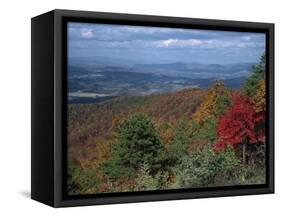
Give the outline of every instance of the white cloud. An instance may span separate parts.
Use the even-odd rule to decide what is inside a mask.
[[[81,37],[87,39],[89,39],[93,38],[94,34],[92,30],[90,29],[81,29]]]
[[[172,39],[163,40],[159,40],[152,42],[151,41],[151,45],[156,47],[163,48],[189,48],[187,47],[196,48],[205,48],[209,49],[214,48],[246,48],[263,47],[265,43],[259,42],[249,41],[238,39],[233,38],[225,40],[225,39],[218,40],[216,39],[207,40],[195,39],[182,39],[170,38]]]
[[[133,26],[122,26],[120,27],[119,27],[118,31],[123,31],[127,33],[139,33],[152,34],[157,33],[155,34],[162,33],[173,33],[186,32],[191,30],[177,29],[173,28],[153,27]],[[192,29],[191,31],[193,31]]]
[[[231,40],[207,40],[202,44],[207,48],[248,48],[263,47],[264,45],[264,43],[260,42],[249,41],[237,40],[233,39]]]
[[[175,48],[182,47],[197,46],[202,44],[203,42],[201,40],[197,39],[188,39],[184,40],[180,39],[169,39],[165,40],[160,40],[153,42],[152,43],[157,47],[173,47]]]

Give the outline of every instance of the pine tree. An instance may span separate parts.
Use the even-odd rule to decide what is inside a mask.
[[[142,113],[138,113],[130,117],[122,122],[118,128],[117,133],[116,143],[112,145],[112,153],[113,157],[106,163],[105,167],[105,171],[109,176],[117,178],[124,176],[136,176],[137,170],[146,162],[149,166],[151,175],[156,174],[161,167],[162,167],[161,162],[163,155],[164,147],[156,130],[152,122],[148,116]]]
[[[244,84],[244,88],[246,95],[247,95],[251,97],[255,94],[256,90],[258,89],[259,83],[260,80],[265,79],[266,60],[266,57],[265,52],[261,57],[259,63],[253,66],[253,73],[246,81],[245,86]]]

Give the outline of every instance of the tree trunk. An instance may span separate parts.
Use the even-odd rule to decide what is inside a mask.
[[[243,143],[242,152],[242,157],[243,163],[245,166],[246,162],[246,143]]]

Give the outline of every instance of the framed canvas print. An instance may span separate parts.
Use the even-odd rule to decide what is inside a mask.
[[[180,199],[273,193],[274,189],[274,24],[262,23],[213,20],[76,11],[55,10],[32,19],[32,198],[55,207]]]

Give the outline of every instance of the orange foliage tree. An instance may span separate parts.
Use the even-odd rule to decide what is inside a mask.
[[[206,120],[215,119],[224,112],[224,111],[230,104],[230,90],[227,89],[222,81],[216,81],[213,86],[210,87],[203,98],[203,100],[201,104],[193,116],[195,120],[199,123],[203,123]]]

